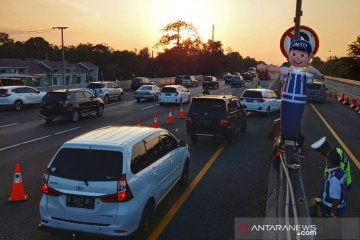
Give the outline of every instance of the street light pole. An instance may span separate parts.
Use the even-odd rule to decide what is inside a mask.
[[[63,31],[63,30],[69,28],[67,27],[53,27],[53,29],[59,29],[61,30],[61,34],[62,48],[62,85],[65,85],[65,61],[64,48]]]
[[[297,0],[296,7],[296,15],[294,19],[295,25],[295,39],[293,40],[297,40],[299,39],[300,29],[300,21],[302,14],[301,5],[302,7],[302,0]]]

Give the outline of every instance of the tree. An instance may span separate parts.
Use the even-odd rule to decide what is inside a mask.
[[[358,37],[357,35],[357,40],[355,41],[349,45],[348,44],[349,48],[348,50],[349,52],[349,56],[357,58],[360,58],[360,34]]]
[[[160,46],[165,47],[175,44],[175,46],[180,47],[182,46],[185,41],[186,41],[188,37],[191,40],[199,38],[196,28],[190,23],[184,21],[178,20],[176,21],[168,24],[164,27],[161,29],[162,35],[163,34],[160,39],[156,46]],[[185,39],[182,38],[182,33],[186,33],[187,38]]]

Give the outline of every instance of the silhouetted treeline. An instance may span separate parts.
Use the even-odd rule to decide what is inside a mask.
[[[65,60],[71,62],[75,62],[90,61],[97,65],[100,73],[105,80],[126,79],[130,79],[135,76],[159,77],[170,76],[174,76],[180,74],[189,74],[218,75],[224,72],[241,72],[262,62],[250,57],[243,58],[239,52],[230,52],[225,54],[223,48],[221,41],[193,42],[184,42],[180,45],[172,48],[166,49],[152,57],[152,53],[147,47],[140,50],[135,50],[131,51],[127,50],[119,51],[105,44],[82,43],[76,46],[69,46],[65,47]],[[7,33],[0,33],[0,58],[8,58],[21,59],[32,58],[41,60],[46,59],[56,61],[61,59],[61,48],[51,44],[41,37],[32,37],[23,42],[11,39]],[[353,50],[348,57],[330,59],[324,63],[320,58],[315,57],[312,64],[326,75],[341,77],[360,80],[360,61],[358,56],[353,54],[357,52],[358,42],[349,45]]]

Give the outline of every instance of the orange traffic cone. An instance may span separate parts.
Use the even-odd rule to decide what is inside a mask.
[[[169,109],[169,114],[167,120],[167,124],[172,125],[170,124],[174,124],[172,113],[172,111],[170,107]]]
[[[140,123],[140,119],[137,119],[137,126],[141,126]]]
[[[180,103],[180,110],[178,118],[181,119],[185,119],[185,116],[182,103]]]
[[[157,114],[155,112],[154,117],[154,121],[152,127],[155,128],[159,128],[159,126],[157,118]]]
[[[12,202],[19,201],[23,201],[27,199],[28,195],[26,194],[25,193],[21,175],[20,166],[18,162],[15,167],[15,172],[13,181],[12,190],[9,198],[8,201]]]
[[[356,103],[356,99],[354,98],[353,97],[351,103],[349,107],[353,109],[356,109],[357,104]]]
[[[343,102],[345,97],[345,95],[346,94],[342,93],[338,95],[337,94],[337,99],[339,102]]]
[[[350,105],[349,101],[349,97],[347,96],[345,96],[343,101],[342,104],[345,105]]]

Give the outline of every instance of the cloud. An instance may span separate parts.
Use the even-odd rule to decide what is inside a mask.
[[[52,2],[57,4],[61,4],[67,6],[69,6],[89,15],[91,15],[97,18],[100,18],[100,13],[94,11],[89,9],[87,5],[87,1],[80,1],[84,3],[79,3],[79,1],[78,1],[76,2],[72,0],[43,0],[47,2]]]

